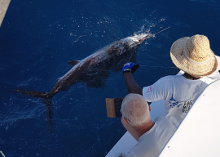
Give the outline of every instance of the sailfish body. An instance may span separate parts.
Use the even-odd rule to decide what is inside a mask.
[[[136,35],[122,39],[111,44],[99,50],[87,57],[79,61],[68,61],[73,66],[66,74],[59,78],[55,85],[50,91],[46,93],[20,89],[16,89],[12,90],[12,91],[40,98],[43,98],[45,103],[47,104],[49,119],[50,124],[52,124],[52,113],[51,98],[55,95],[60,91],[68,90],[73,84],[81,82],[85,83],[88,87],[99,87],[103,86],[111,71],[112,70],[116,71],[121,70],[123,66],[126,62],[135,60],[135,53],[138,49],[141,43],[146,39],[153,36],[150,34],[145,33]]]

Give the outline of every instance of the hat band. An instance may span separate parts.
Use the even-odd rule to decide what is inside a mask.
[[[207,58],[206,60],[201,62],[197,62],[190,58],[189,57],[186,52],[185,50],[185,46],[183,46],[183,53],[185,57],[189,62],[193,64],[202,65],[209,61]],[[210,55],[209,54],[209,56],[210,56]]]

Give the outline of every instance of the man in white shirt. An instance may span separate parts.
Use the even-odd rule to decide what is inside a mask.
[[[121,110],[122,116],[121,121],[123,125],[126,129],[138,142],[127,154],[127,157],[157,157],[164,147],[165,145],[173,134],[176,128],[169,120],[168,118],[164,117],[157,117],[153,123],[150,116],[150,107],[144,97],[138,94],[131,93],[126,96],[123,101],[121,106]]]
[[[217,60],[212,50],[211,50],[209,41],[207,37],[203,35],[193,35],[195,36],[181,38],[174,42],[171,48],[170,53],[171,58],[176,67],[185,72],[183,75],[179,75],[167,76],[160,79],[152,85],[145,87],[142,89],[133,78],[132,73],[137,69],[137,65],[131,62],[125,64],[122,70],[129,93],[136,93],[140,94],[144,96],[148,102],[156,101],[164,98],[165,105],[164,103],[167,116],[177,127],[181,122],[184,117],[190,108],[202,92],[208,85],[217,79],[207,77],[212,74],[216,71],[218,64]]]

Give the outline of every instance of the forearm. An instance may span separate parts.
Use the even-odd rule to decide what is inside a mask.
[[[131,73],[130,72],[126,72],[123,74],[125,81],[126,85],[129,93],[134,93],[142,95],[142,89],[134,79]]]

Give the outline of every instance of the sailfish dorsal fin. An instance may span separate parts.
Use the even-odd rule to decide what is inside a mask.
[[[80,62],[79,60],[76,60],[72,61],[68,61],[69,64],[74,66]]]

